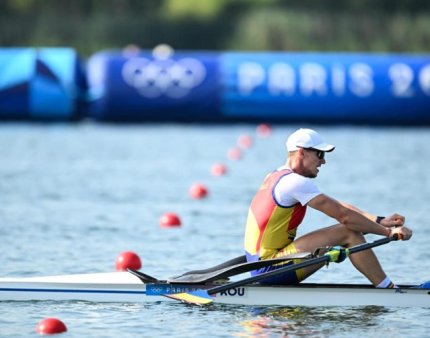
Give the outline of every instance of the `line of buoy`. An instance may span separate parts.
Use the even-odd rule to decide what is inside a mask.
[[[243,152],[253,147],[254,141],[253,137],[249,134],[242,134],[237,139],[235,146],[229,149],[226,154],[228,159],[232,161],[237,161],[241,160],[243,156]],[[188,194],[192,199],[199,200],[206,198],[210,192],[208,188],[205,184],[198,182],[194,182],[189,188]],[[178,215],[172,212],[168,212],[160,217],[160,226],[164,228],[169,228],[180,227],[182,224]],[[210,175],[217,177],[224,176],[228,172],[227,165],[223,163],[217,162],[212,165],[210,169]],[[258,137],[268,137],[271,133],[271,127],[267,124],[261,124],[256,127],[256,133]]]

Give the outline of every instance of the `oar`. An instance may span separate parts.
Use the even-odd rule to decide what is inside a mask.
[[[231,266],[219,265],[219,269],[212,268],[204,270],[195,270],[167,280],[168,283],[175,284],[200,284],[223,278],[228,278],[232,276],[259,269],[273,265],[282,263],[296,259],[308,259],[314,257],[310,252],[303,252],[301,253],[292,254],[278,258],[248,262],[232,265]]]
[[[206,290],[201,289],[189,293],[165,294],[164,296],[191,304],[202,305],[212,303],[213,299],[212,295],[237,287],[242,286],[260,281],[270,277],[314,265],[333,261],[333,251],[329,251],[322,256],[310,259],[300,263],[290,265],[271,271],[230,283],[214,287]],[[398,235],[392,236],[394,237],[380,239],[370,243],[365,243],[346,249],[345,250],[348,255],[382,245],[398,239]]]

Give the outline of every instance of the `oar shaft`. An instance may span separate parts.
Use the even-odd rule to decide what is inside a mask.
[[[260,281],[270,277],[314,265],[327,262],[331,259],[328,255],[324,255],[319,257],[315,258],[296,264],[289,265],[284,267],[247,278],[238,281],[223,285],[218,286],[207,290],[208,295],[213,295],[236,287]],[[393,240],[397,240],[397,236],[394,236],[390,238],[385,238],[369,243],[365,243],[349,248],[349,254],[351,254],[365,250],[385,244],[386,244]]]
[[[395,235],[391,237],[387,237],[377,240],[374,241],[370,243],[366,243],[355,246],[348,249],[349,253],[350,254],[366,250],[375,247],[386,244],[392,241],[398,240],[398,237],[396,233]]]

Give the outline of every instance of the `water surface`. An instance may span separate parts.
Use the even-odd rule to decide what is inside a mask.
[[[265,174],[285,162],[285,137],[300,126],[274,126],[271,138],[257,138],[254,125],[216,126],[182,125],[151,125],[121,126],[80,123],[70,125],[0,124],[0,244],[2,248],[2,276],[28,276],[113,271],[115,258],[121,251],[132,250],[139,254],[143,262],[143,271],[158,277],[169,277],[190,269],[205,268],[242,254],[242,238],[248,205]],[[0,306],[0,337],[27,337],[34,334],[34,326],[42,319],[49,316],[61,318],[70,329],[65,336],[76,337],[161,336],[192,337],[348,337],[377,333],[391,337],[425,337],[430,328],[430,309],[367,308],[299,308],[216,306],[201,308],[176,303],[126,304],[71,302],[2,302]],[[327,164],[321,169],[317,182],[324,192],[380,216],[396,212],[405,214],[414,234],[412,241],[391,243],[375,250],[388,274],[399,284],[415,283],[430,279],[429,268],[428,233],[430,226],[427,220],[430,185],[428,170],[430,155],[430,130],[423,128],[316,127],[337,149],[327,156]],[[308,281],[359,283],[368,283],[348,262],[332,265],[311,277]],[[226,153],[244,133],[254,137],[254,146],[244,152],[241,161],[228,160]],[[331,219],[310,210],[299,234],[334,223]],[[167,211],[176,212],[184,222],[180,229],[161,229],[158,224],[160,216]],[[195,182],[201,182],[209,188],[209,197],[203,200],[193,200],[188,195],[188,188]],[[223,177],[210,176],[210,167],[216,162],[224,162],[230,171]]]

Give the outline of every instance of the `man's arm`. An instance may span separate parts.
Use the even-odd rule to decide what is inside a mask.
[[[379,223],[384,226],[387,227],[396,227],[403,226],[405,222],[405,217],[399,214],[395,213],[391,215],[383,218]],[[376,222],[378,216],[373,215],[363,211],[352,205],[339,201],[342,205],[346,207],[356,211],[360,213],[367,218],[375,222]]]
[[[320,194],[309,201],[308,205],[314,209],[318,210],[335,219],[342,224],[357,232],[370,233],[386,236],[391,236],[397,233],[405,240],[410,238],[412,234],[411,230],[402,226],[398,228],[390,228],[385,225],[378,224],[373,220],[376,220],[375,216],[366,213],[353,206],[338,201],[324,194]]]

